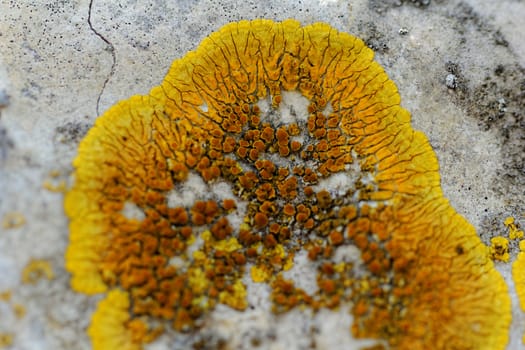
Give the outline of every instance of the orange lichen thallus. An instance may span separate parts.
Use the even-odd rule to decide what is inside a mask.
[[[164,81],[145,96],[135,96],[112,107],[97,122],[80,145],[75,164],[75,184],[66,196],[65,207],[70,220],[70,244],[66,254],[66,267],[72,274],[72,288],[88,294],[109,292],[96,311],[89,332],[96,349],[134,349],[155,338],[167,324],[177,330],[192,330],[220,302],[240,311],[246,307],[246,287],[240,280],[249,270],[254,281],[270,283],[275,312],[283,312],[300,305],[316,309],[350,305],[354,317],[353,336],[383,338],[396,349],[504,349],[507,340],[511,309],[506,286],[490,260],[488,248],[481,243],[472,226],[454,211],[441,193],[437,160],[425,136],[410,127],[410,114],[400,106],[398,91],[361,40],[320,23],[302,27],[293,19],[278,23],[266,20],[230,24],[206,38],[195,51],[174,62]],[[317,291],[304,291],[282,276],[303,249],[318,270]],[[351,245],[359,248],[365,271],[356,274],[353,264],[333,260],[336,250]]]

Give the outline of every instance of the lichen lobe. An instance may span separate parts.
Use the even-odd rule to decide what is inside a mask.
[[[72,274],[72,288],[88,294],[110,292],[94,314],[89,334],[99,350],[112,345],[115,339],[127,339],[130,350],[154,339],[168,325],[179,331],[195,329],[219,302],[241,311],[246,308],[246,288],[240,280],[248,272],[256,282],[271,284],[274,312],[285,312],[300,305],[318,309],[352,305],[354,336],[386,339],[393,349],[505,349],[511,312],[507,289],[471,225],[456,213],[441,193],[437,159],[425,136],[411,128],[409,112],[401,108],[397,90],[361,40],[320,23],[302,27],[293,19],[278,23],[259,19],[229,24],[205,39],[195,51],[174,62],[164,81],[145,96],[135,96],[108,109],[81,143],[75,162],[75,184],[66,197],[65,207],[70,220],[70,244],[66,254],[66,267]],[[316,293],[307,293],[283,278],[282,272],[293,267],[294,256],[304,250],[318,271]],[[357,276],[351,263],[335,263],[334,252],[340,245],[356,245],[367,272]],[[292,106],[306,100],[307,106]]]

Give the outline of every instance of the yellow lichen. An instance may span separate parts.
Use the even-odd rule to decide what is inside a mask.
[[[10,313],[9,311],[8,314],[13,314],[17,319],[21,319],[26,315],[26,310],[24,306],[20,304],[13,301],[13,292],[9,289],[0,292],[0,321],[11,318],[3,314],[2,312],[10,309]],[[0,349],[14,349],[13,345],[14,343],[16,333],[14,333],[5,329],[0,329]],[[6,326],[5,322],[3,322],[2,326]],[[5,303],[7,305],[1,305]]]
[[[219,297],[219,301],[224,304],[229,306],[234,309],[243,310],[247,307],[247,303],[246,299],[247,293],[246,288],[240,281],[236,281],[232,287],[230,291],[224,291],[220,293]]]
[[[0,301],[8,303],[12,308],[13,311],[16,317],[20,319],[24,317],[26,313],[26,307],[21,304],[17,303],[13,303],[11,302],[12,296],[12,291],[10,290],[7,290],[0,292]]]
[[[508,262],[510,258],[509,251],[509,242],[507,238],[499,236],[491,238],[491,243],[490,252],[492,259],[501,261]]]
[[[100,301],[95,312],[92,317],[91,325],[88,329],[88,333],[92,341],[93,349],[108,349],[137,350],[142,349],[142,345],[153,340],[158,336],[158,332],[149,330],[144,322],[139,319],[131,319],[129,312],[130,303],[128,293],[118,290],[111,290],[104,300]]]
[[[7,302],[11,300],[12,295],[12,291],[10,290],[6,290],[1,292],[0,293],[0,301],[7,301]]]
[[[5,214],[2,220],[2,227],[5,229],[11,229],[20,227],[26,224],[26,220],[23,214],[19,212],[11,212]]]
[[[519,225],[515,224],[515,219],[512,217],[507,217],[504,222],[504,225],[509,228],[509,238],[513,240],[516,239],[521,239],[524,237],[524,233],[522,229],[521,231]]]
[[[60,172],[57,170],[53,170],[48,173],[49,178],[44,181],[42,187],[50,192],[54,192],[65,193],[67,189],[66,181],[64,180],[59,180]]]
[[[253,266],[250,271],[252,280],[257,283],[267,282],[271,277],[272,273],[271,269],[267,267],[264,265],[260,266]]]
[[[23,318],[26,315],[27,311],[24,305],[15,303],[15,304],[12,305],[15,316],[19,319]]]
[[[14,344],[13,343],[14,339],[14,335],[11,333],[1,333],[0,331],[0,348],[5,348],[9,347]]]
[[[53,280],[55,276],[51,265],[49,261],[41,259],[32,259],[24,268],[22,272],[22,282],[25,283],[35,284],[38,280],[45,277],[49,280]]]
[[[410,114],[401,107],[398,91],[361,40],[320,23],[302,27],[293,19],[278,23],[266,20],[231,23],[204,40],[197,50],[174,62],[163,82],[146,94],[118,103],[100,117],[80,145],[75,163],[75,182],[65,199],[65,210],[70,219],[70,242],[66,255],[66,268],[72,273],[71,287],[87,294],[110,291],[95,312],[89,332],[95,349],[118,348],[140,349],[140,343],[151,339],[152,325],[168,323],[177,331],[195,329],[218,302],[240,310],[246,307],[246,289],[241,280],[249,267],[252,280],[270,284],[274,311],[283,312],[300,305],[316,309],[352,305],[354,337],[384,338],[393,349],[503,349],[507,341],[511,310],[506,286],[472,226],[452,209],[441,192],[437,160],[425,136],[410,127]],[[313,296],[282,278],[281,272],[293,267],[294,256],[303,249],[318,272],[318,291]],[[334,264],[334,251],[345,244],[357,247],[366,270],[356,273],[351,263]],[[285,110],[295,101],[301,101],[300,112]]]
[[[65,193],[67,189],[66,182],[62,180],[56,183],[50,180],[45,180],[43,183],[43,188],[51,192]]]
[[[517,293],[521,308],[521,309],[525,311],[525,240],[521,240],[519,244],[520,248],[520,252],[518,254],[516,259],[512,265],[512,273],[513,279]]]

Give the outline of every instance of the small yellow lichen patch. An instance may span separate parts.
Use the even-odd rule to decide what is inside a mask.
[[[496,236],[498,237],[493,237],[491,240],[490,254],[492,258],[492,259],[501,261],[506,262],[508,262],[510,257],[509,252],[509,242],[507,238],[500,236]]]
[[[66,182],[65,180],[61,180],[61,181],[55,183],[54,181],[50,180],[45,180],[42,185],[44,189],[45,189],[51,192],[64,193],[66,192],[67,188]]]
[[[12,295],[12,291],[11,290],[8,290],[0,292],[0,301],[4,301],[9,302],[11,299]]]
[[[0,348],[9,347],[12,345],[13,345],[14,335],[10,333],[0,333]]]
[[[15,316],[19,319],[23,318],[26,315],[27,311],[24,305],[18,304],[16,303],[12,305]]]
[[[26,309],[23,305],[16,303],[11,303],[12,296],[12,292],[11,290],[8,290],[0,292],[0,301],[5,302],[10,304],[16,317],[20,319],[24,317],[26,313]]]
[[[67,185],[65,180],[58,180],[60,173],[58,170],[53,170],[48,173],[49,178],[44,181],[43,184],[43,188],[51,192],[56,192],[65,193],[67,189]]]
[[[2,220],[2,226],[4,229],[8,229],[17,228],[22,226],[26,224],[26,220],[23,214],[19,212],[11,212],[5,214]]]
[[[49,280],[53,280],[55,276],[51,265],[49,261],[41,259],[33,259],[25,266],[22,272],[22,282],[25,283],[35,284],[38,280],[45,277]]]
[[[514,240],[515,239],[521,239],[524,237],[524,233],[522,229],[521,231],[519,225],[515,224],[515,219],[512,217],[507,217],[504,222],[504,225],[509,228],[509,238]]]
[[[224,291],[220,293],[219,300],[222,303],[229,306],[234,309],[238,310],[242,310],[246,309],[247,305],[246,297],[247,295],[246,287],[239,281],[236,281],[235,283],[229,291]]]
[[[272,273],[270,269],[264,265],[260,266],[252,266],[250,270],[252,280],[256,283],[258,283],[267,282],[270,278]]]

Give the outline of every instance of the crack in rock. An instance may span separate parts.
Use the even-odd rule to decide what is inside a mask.
[[[96,111],[97,115],[100,115],[100,109],[99,111],[101,97],[110,79],[113,75],[115,70],[116,62],[115,47],[111,42],[95,29],[92,23],[91,19],[93,4],[94,0],[90,0],[88,12],[88,17],[87,21],[91,31],[108,45],[108,50],[112,56],[112,62],[111,69],[104,82],[97,98],[96,107]]]

